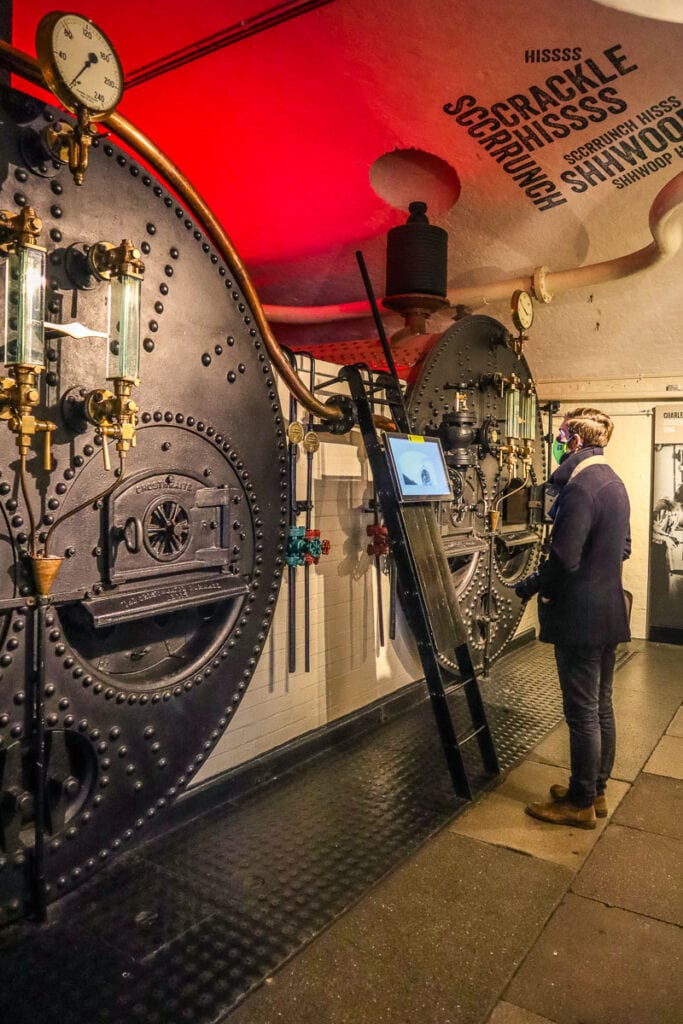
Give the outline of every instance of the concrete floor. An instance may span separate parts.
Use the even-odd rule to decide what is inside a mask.
[[[637,641],[615,680],[615,705],[619,735],[614,778],[608,788],[609,815],[594,832],[548,825],[524,815],[524,804],[544,797],[550,784],[568,780],[567,727],[558,725],[495,789],[481,798],[231,1012],[228,1024],[528,1024],[679,1024],[683,1019],[681,972],[683,901],[681,886],[683,770],[683,648]]]

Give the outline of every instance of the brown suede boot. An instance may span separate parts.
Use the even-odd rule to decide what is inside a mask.
[[[527,814],[540,820],[559,825],[567,825],[584,829],[595,829],[597,824],[595,810],[593,806],[581,808],[565,801],[553,801],[546,803],[531,803],[525,809]]]
[[[594,803],[595,813],[597,818],[604,818],[608,816],[608,811],[605,794],[597,794]],[[564,801],[568,794],[568,787],[561,784],[554,784],[550,786],[550,795],[554,801]]]

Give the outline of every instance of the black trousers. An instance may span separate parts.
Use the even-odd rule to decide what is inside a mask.
[[[600,646],[573,646],[555,645],[555,654],[563,700],[564,713],[569,728],[571,773],[568,800],[578,807],[590,806],[594,801],[596,794],[603,794],[614,763],[616,747],[616,729],[612,701],[612,687],[616,655],[616,645]]]

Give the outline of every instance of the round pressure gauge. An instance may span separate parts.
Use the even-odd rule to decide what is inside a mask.
[[[124,77],[119,59],[109,39],[93,22],[81,15],[55,11],[46,15],[39,23],[36,38],[37,59],[48,86],[65,108],[75,114],[82,108],[88,110],[90,121],[99,121],[111,114],[121,99]]]
[[[514,324],[517,330],[521,331],[529,329],[533,322],[534,316],[534,310],[531,295],[527,292],[523,290],[516,290],[511,297],[511,316]]]

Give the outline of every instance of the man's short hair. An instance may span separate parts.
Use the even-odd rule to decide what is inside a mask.
[[[606,414],[597,409],[586,407],[579,407],[564,414],[564,418],[570,431],[579,434],[585,445],[605,447],[611,438],[614,426],[612,419]]]

